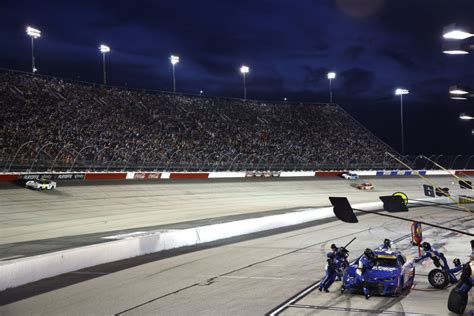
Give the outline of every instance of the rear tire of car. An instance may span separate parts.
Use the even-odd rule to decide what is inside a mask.
[[[440,269],[434,269],[429,273],[428,277],[429,283],[434,287],[440,289],[442,289],[448,286],[449,282],[449,278],[448,273]]]
[[[465,310],[467,305],[468,297],[467,293],[461,293],[457,291],[459,289],[456,287],[451,290],[448,300],[448,310],[454,313],[459,314],[463,314]]]

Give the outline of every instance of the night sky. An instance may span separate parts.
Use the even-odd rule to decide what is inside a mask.
[[[474,33],[474,0],[283,0],[119,1],[19,1],[1,0],[0,39],[0,67],[27,71],[31,69],[30,41],[24,30],[28,24],[43,31],[35,46],[37,69],[43,74],[86,81],[101,82],[102,61],[98,44],[108,44],[112,51],[107,56],[108,81],[112,85],[161,90],[172,90],[172,68],[168,59],[171,54],[180,55],[181,61],[176,68],[178,92],[197,93],[202,89],[206,95],[235,97],[242,97],[242,78],[238,68],[244,64],[251,68],[247,78],[248,97],[257,99],[326,102],[329,98],[329,86],[326,74],[330,69],[338,74],[333,82],[334,100],[378,136],[396,149],[400,149],[400,99],[394,95],[394,89],[402,86],[412,92],[404,98],[406,152],[410,154],[474,154],[473,121],[463,122],[457,117],[463,112],[474,115],[474,101],[453,101],[449,99],[448,86],[455,84],[474,85],[474,55],[448,56],[441,53],[443,26],[456,22],[471,25]]]

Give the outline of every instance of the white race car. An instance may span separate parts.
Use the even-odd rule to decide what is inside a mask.
[[[343,173],[342,176],[344,179],[351,180],[359,179],[359,175],[355,174],[357,173],[353,173],[347,172],[349,173]]]
[[[56,189],[56,182],[50,180],[44,179],[37,179],[33,180],[27,181],[25,186],[28,188],[35,190],[51,190]]]

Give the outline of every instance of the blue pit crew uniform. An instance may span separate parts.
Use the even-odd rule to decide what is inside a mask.
[[[348,260],[347,260],[349,253],[345,247],[340,247],[337,252],[336,255],[335,266],[336,264],[336,272],[337,274],[336,281],[340,281],[342,279],[344,272],[347,268],[349,264]]]
[[[422,256],[415,258],[414,261],[416,263],[426,260],[427,258],[431,258],[435,263],[435,265],[440,265],[443,270],[449,270],[449,266],[445,257],[444,254],[438,251],[427,242],[422,243],[423,250],[426,252]],[[439,261],[441,260],[442,262]]]
[[[391,241],[388,239],[384,239],[384,240],[383,244],[382,244],[375,249],[377,251],[390,251],[391,249]]]
[[[454,284],[458,282],[458,280],[454,273],[456,273],[460,272],[463,268],[463,267],[459,259],[457,258],[453,260],[454,266],[455,267],[447,270],[447,271],[450,281],[450,283]]]
[[[343,293],[346,289],[358,287],[362,285],[363,292],[366,298],[369,299],[371,295],[367,287],[366,288],[365,274],[367,271],[372,269],[375,264],[375,255],[372,250],[366,249],[363,256],[362,255],[358,261],[358,265],[355,278],[351,279],[345,287],[344,284],[341,290]]]
[[[319,287],[319,291],[322,291],[324,289],[325,292],[328,292],[329,287],[332,285],[335,280],[337,276],[337,270],[336,272],[337,265],[338,249],[334,244],[331,246],[332,250],[331,252],[327,253],[327,263],[325,267],[325,275],[321,281]]]

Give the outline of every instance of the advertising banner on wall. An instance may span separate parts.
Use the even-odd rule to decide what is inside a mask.
[[[156,179],[156,180],[161,178],[161,173],[144,173],[136,172],[134,175],[134,179],[143,180],[151,180]]]
[[[245,173],[245,177],[266,177],[264,178],[271,177],[279,177],[280,175],[280,171],[248,171]]]
[[[37,174],[22,174],[18,177],[22,180],[31,180],[38,179],[42,178],[50,180],[84,180],[86,174],[82,173],[73,173],[57,174],[39,173]]]

